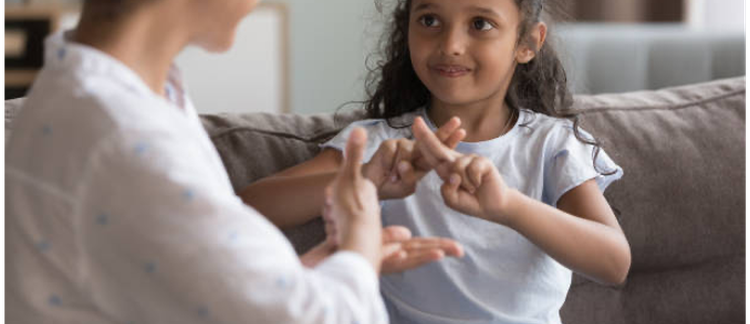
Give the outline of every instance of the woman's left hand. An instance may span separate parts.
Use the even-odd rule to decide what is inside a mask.
[[[421,237],[411,238],[401,241],[396,240],[386,241],[388,236],[387,231],[391,231],[395,228],[400,228],[399,231],[408,229],[398,226],[384,227],[383,236],[384,251],[381,266],[381,274],[388,274],[401,272],[419,267],[432,262],[438,261],[446,257],[463,257],[464,253],[461,245],[455,241],[450,239],[434,237]]]
[[[443,238],[431,238],[413,237],[408,229],[402,226],[389,226],[382,229],[381,270],[381,274],[387,274],[401,272],[419,267],[428,263],[440,260],[446,256],[457,257],[462,257],[464,253],[461,245],[454,240]],[[337,251],[338,246],[335,223],[324,208],[324,217],[326,236],[326,240],[301,256],[302,263],[308,267],[313,267]]]

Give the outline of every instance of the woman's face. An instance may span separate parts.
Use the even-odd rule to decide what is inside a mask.
[[[260,0],[189,0],[191,4],[192,11],[190,15],[192,21],[191,26],[193,31],[192,36],[191,43],[212,52],[223,52],[228,50],[233,44],[237,27],[241,20],[244,18],[256,7]]]

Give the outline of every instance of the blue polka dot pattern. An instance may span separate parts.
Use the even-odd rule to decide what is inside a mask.
[[[96,223],[103,226],[103,225],[107,225],[109,221],[109,218],[107,214],[106,214],[103,213],[96,216]]]
[[[199,307],[197,311],[198,315],[199,316],[203,318],[207,318],[209,315],[209,310],[205,307]]]
[[[182,194],[182,197],[187,201],[191,201],[193,200],[195,196],[194,192],[190,189],[185,189]]]
[[[43,240],[41,241],[39,241],[36,246],[39,251],[44,252],[48,251],[50,249],[50,245],[47,241]]]
[[[44,125],[42,128],[42,134],[45,135],[50,135],[52,134],[52,130],[51,126],[47,125]]]
[[[135,147],[135,151],[137,155],[141,155],[145,153],[148,148],[148,146],[147,144],[143,142],[138,142]]]
[[[57,52],[58,59],[62,60],[63,59],[65,58],[66,54],[66,49],[64,48],[59,48]]]
[[[277,288],[286,288],[287,284],[287,282],[285,278],[283,277],[278,277],[276,281],[276,284]]]
[[[48,303],[53,306],[60,306],[62,303],[62,301],[60,297],[56,295],[51,295],[48,299]]]
[[[173,94],[170,86],[166,86],[164,90],[165,90],[165,95],[169,100],[173,100]]]
[[[155,263],[153,262],[147,262],[144,267],[144,271],[148,273],[153,273],[156,271],[157,267]]]

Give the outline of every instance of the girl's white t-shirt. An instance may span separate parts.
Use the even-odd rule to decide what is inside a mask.
[[[173,69],[165,92],[168,99],[158,96],[130,69],[112,57],[93,48],[66,41],[60,33],[47,39],[45,67],[37,78],[6,146],[6,320],[10,323],[197,323],[387,323],[386,311],[379,293],[376,272],[360,254],[339,251],[313,268],[303,267],[290,242],[263,216],[242,202],[236,195],[218,152],[213,146]]]
[[[381,278],[381,288],[392,323],[561,323],[559,311],[564,302],[571,283],[572,273],[520,234],[507,227],[454,211],[446,206],[440,194],[441,180],[433,170],[420,181],[414,194],[404,199],[382,201],[383,225],[402,225],[408,227],[415,236],[436,236],[453,238],[465,246],[464,258],[450,258],[399,274],[388,275]],[[460,142],[456,149],[460,153],[481,155],[493,161],[507,185],[534,199],[554,206],[563,194],[590,179],[595,179],[602,191],[614,181],[622,177],[624,171],[601,149],[595,161],[598,168],[594,169],[593,146],[584,144],[575,137],[572,122],[521,109],[518,120],[511,130],[503,136],[483,142]],[[344,151],[346,140],[353,127],[364,127],[368,133],[368,143],[364,161],[368,161],[384,140],[396,138],[413,138],[410,126],[415,116],[422,116],[432,129],[436,129],[427,116],[423,108],[391,121],[392,127],[384,120],[366,120],[355,122],[323,146]],[[613,172],[608,176],[596,171]],[[591,138],[588,133],[581,131],[582,135]]]

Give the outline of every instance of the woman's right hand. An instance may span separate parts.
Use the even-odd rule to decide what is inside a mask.
[[[347,250],[361,254],[372,264],[375,270],[379,272],[381,261],[381,222],[380,207],[376,189],[372,182],[362,176],[362,159],[367,139],[367,135],[363,128],[355,128],[350,135],[347,142],[345,158],[335,178],[327,188],[323,214],[330,219],[336,228],[335,240],[341,250]]]
[[[391,139],[383,142],[368,163],[363,166],[363,174],[374,183],[382,200],[403,198],[407,197],[415,192],[417,183],[432,169],[431,165],[425,161],[415,141],[404,138],[400,139]],[[465,137],[465,131],[460,128],[460,120],[454,117],[436,131],[435,134],[444,145],[452,149]]]

